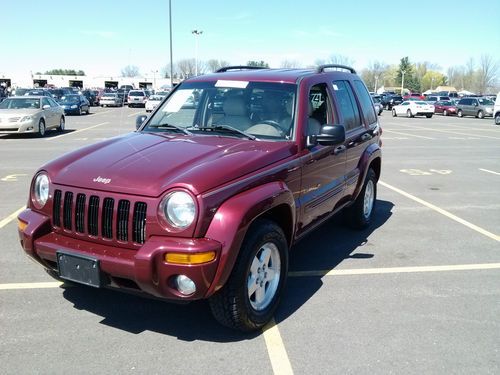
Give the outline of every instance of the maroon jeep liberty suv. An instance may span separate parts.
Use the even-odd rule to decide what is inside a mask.
[[[381,131],[371,98],[363,82],[352,68],[340,65],[324,65],[314,69],[259,69],[241,66],[223,68],[216,72],[183,81],[148,117],[138,117],[137,131],[94,144],[62,156],[42,166],[33,178],[27,209],[19,215],[19,236],[25,252],[57,279],[99,288],[104,287],[136,292],[169,300],[187,301],[207,298],[214,316],[221,324],[243,331],[258,330],[271,319],[277,307],[287,279],[289,252],[295,242],[341,210],[355,227],[367,227],[372,219],[376,198],[376,186],[381,170]]]

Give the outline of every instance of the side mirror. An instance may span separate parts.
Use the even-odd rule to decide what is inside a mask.
[[[314,136],[318,144],[327,146],[331,146],[340,144],[345,141],[345,129],[343,125],[336,124],[334,125],[330,124],[326,124],[321,127],[320,134]]]
[[[45,110],[50,108],[50,105],[46,104],[47,105],[43,105],[42,109],[44,109]]]
[[[136,122],[136,130],[138,130],[147,118],[147,116],[145,115],[139,115],[138,117],[137,115]]]

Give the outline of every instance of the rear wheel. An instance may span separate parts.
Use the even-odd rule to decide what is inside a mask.
[[[377,189],[376,185],[377,181],[375,172],[370,168],[367,173],[363,187],[354,204],[347,208],[347,218],[351,226],[358,229],[363,229],[370,225],[373,215],[376,203]]]
[[[484,114],[482,110],[480,110],[479,112],[478,110],[477,117],[481,119],[484,118]]]
[[[278,305],[288,272],[288,246],[283,230],[275,223],[266,219],[261,219],[252,224],[244,240],[231,274],[224,287],[210,298],[209,302],[212,313],[217,321],[225,326],[242,331],[253,331],[261,328],[270,321]]]
[[[38,133],[37,133],[39,137],[44,137],[46,132],[46,128],[45,121],[42,119],[40,119],[38,126]]]
[[[459,117],[463,117],[463,113],[462,110],[458,110],[457,115]]]
[[[433,114],[426,114],[427,119],[428,118],[432,118]]]

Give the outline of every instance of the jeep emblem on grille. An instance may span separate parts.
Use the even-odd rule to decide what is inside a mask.
[[[102,184],[107,184],[111,182],[111,179],[107,178],[103,178],[99,176],[98,177],[93,179],[93,182],[104,183]]]

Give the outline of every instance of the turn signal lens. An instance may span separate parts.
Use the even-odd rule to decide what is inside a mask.
[[[209,262],[215,259],[216,254],[215,251],[200,253],[165,253],[165,261],[169,263],[184,264],[189,265],[196,264],[200,264]]]
[[[28,225],[29,224],[25,222],[18,219],[18,228],[20,231],[24,231],[24,230]]]

